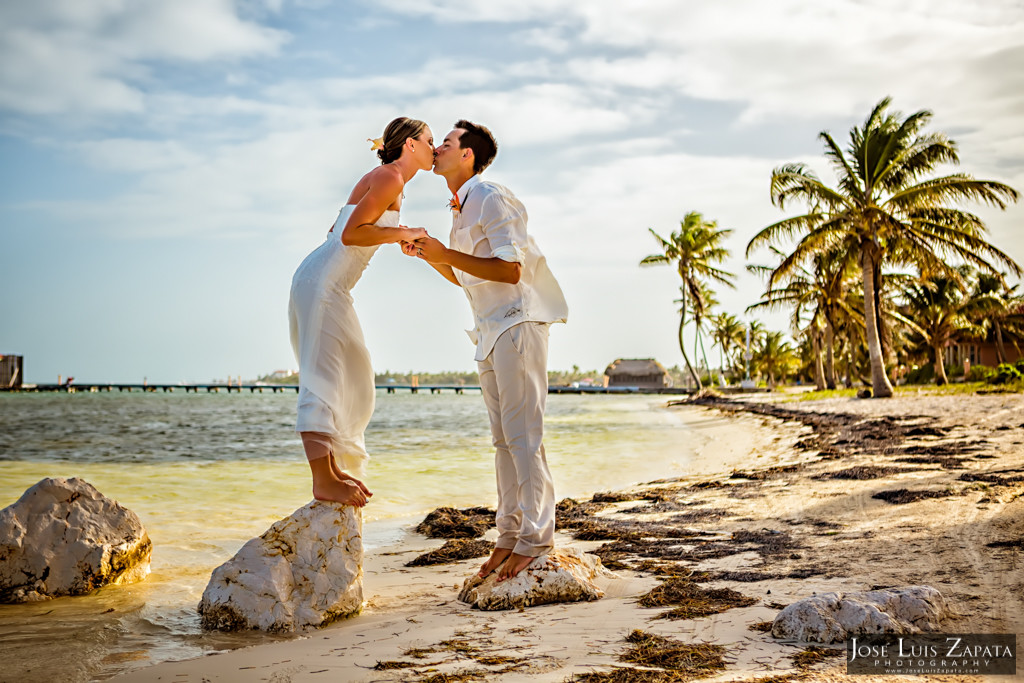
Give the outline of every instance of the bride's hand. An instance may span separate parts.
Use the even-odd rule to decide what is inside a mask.
[[[415,257],[417,254],[417,248],[415,242],[410,242],[402,241],[400,244],[402,252],[406,255]]]
[[[404,234],[401,241],[406,242],[412,242],[419,239],[425,238],[429,236],[425,228],[411,228],[403,226],[399,229],[402,229]]]

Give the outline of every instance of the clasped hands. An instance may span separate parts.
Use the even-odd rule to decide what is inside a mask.
[[[419,258],[431,263],[441,263],[447,248],[436,238],[427,235],[412,241],[402,241],[401,246],[402,252],[406,255]]]

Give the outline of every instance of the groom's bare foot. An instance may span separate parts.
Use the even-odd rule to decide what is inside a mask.
[[[483,564],[478,572],[479,578],[485,578],[499,567],[512,553],[512,548],[495,548],[488,560]]]
[[[338,480],[343,481],[351,481],[359,487],[368,498],[373,495],[365,485],[364,483],[341,470],[333,454],[330,454],[330,459],[331,471]]]
[[[333,502],[360,507],[366,506],[367,496],[357,483],[352,479],[342,480],[331,478],[320,481],[314,482],[313,489],[313,495],[316,500]]]
[[[513,578],[530,564],[536,558],[531,556],[523,555],[512,553],[506,562],[501,567],[497,581],[500,582]]]

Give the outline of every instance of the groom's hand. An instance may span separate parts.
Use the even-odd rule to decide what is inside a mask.
[[[418,239],[414,242],[416,251],[415,255],[429,263],[445,263],[445,256],[448,250],[440,241],[430,236]]]

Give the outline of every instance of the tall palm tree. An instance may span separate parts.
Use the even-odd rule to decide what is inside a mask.
[[[794,200],[805,202],[812,209],[807,213],[780,221],[763,229],[750,241],[747,251],[785,237],[801,237],[788,259],[798,263],[817,251],[843,245],[843,249],[857,255],[861,271],[865,328],[874,397],[892,396],[892,387],[886,374],[879,325],[880,288],[883,265],[917,265],[922,271],[949,272],[947,262],[952,256],[987,271],[994,271],[998,263],[1019,275],[1021,270],[1012,258],[983,239],[987,228],[979,217],[952,205],[959,200],[978,201],[1003,208],[1018,199],[1017,191],[1004,184],[959,173],[930,178],[940,165],[960,163],[955,143],[942,134],[921,132],[932,114],[924,109],[905,118],[898,112],[889,113],[890,98],[886,97],[876,105],[862,126],[851,129],[849,145],[845,153],[827,131],[819,134],[838,180],[836,188],[827,186],[806,166],[797,162],[774,169],[771,184],[772,202],[781,209]]]
[[[688,307],[692,305],[703,316],[706,309],[705,285],[712,281],[732,287],[733,274],[717,268],[714,264],[722,262],[729,255],[729,251],[721,245],[732,230],[719,229],[716,221],[706,221],[701,213],[692,210],[684,216],[678,231],[672,232],[668,238],[661,237],[653,229],[649,229],[661,248],[663,253],[650,255],[641,260],[640,266],[668,264],[675,265],[681,280],[680,319],[678,334],[680,349],[687,367],[698,389],[703,388],[699,375],[695,371],[686,353],[683,337],[683,332],[687,321]]]

